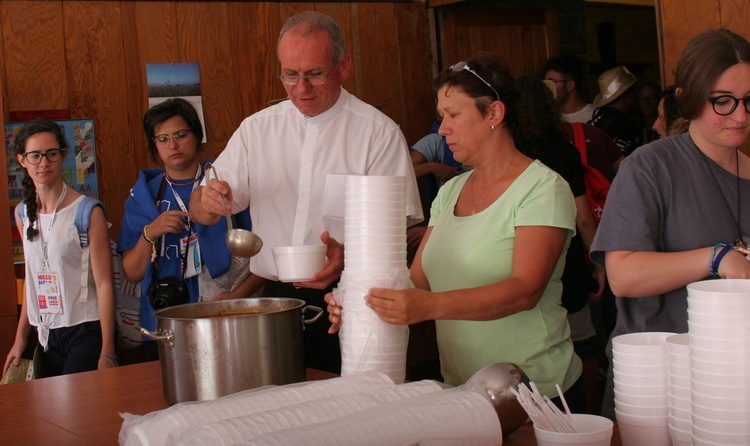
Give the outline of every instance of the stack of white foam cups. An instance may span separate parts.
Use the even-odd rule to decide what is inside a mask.
[[[369,370],[376,370],[388,374],[396,384],[405,380],[406,358],[409,331],[407,325],[393,325],[382,321],[374,311],[368,307],[364,299],[370,288],[406,289],[412,287],[406,262],[406,178],[398,176],[347,176],[345,196],[345,268],[338,287],[334,292],[335,299],[342,307],[342,325],[339,333],[342,359],[342,376]]]
[[[692,428],[692,444],[696,446],[739,445],[750,445],[750,317],[750,280],[740,279],[698,281],[688,285],[688,311]]]

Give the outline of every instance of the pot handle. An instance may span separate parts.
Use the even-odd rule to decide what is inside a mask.
[[[134,328],[146,336],[153,340],[158,341],[162,341],[166,343],[171,347],[174,346],[174,336],[172,330],[168,331],[164,334],[159,334],[150,331],[142,327],[135,325]]]
[[[304,325],[308,325],[315,322],[322,317],[323,313],[323,309],[319,307],[311,305],[309,305],[302,308],[303,321]],[[317,312],[312,318],[308,319],[304,319],[305,313],[310,312],[308,311],[313,311]]]

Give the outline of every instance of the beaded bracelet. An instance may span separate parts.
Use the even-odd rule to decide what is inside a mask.
[[[148,224],[143,227],[142,237],[143,235],[144,240],[145,240],[151,244],[151,260],[152,264],[156,259],[157,255],[156,243],[156,240],[152,240],[148,235],[147,233],[147,229],[149,225]]]
[[[711,258],[709,264],[709,271],[711,276],[719,276],[718,270],[721,261],[726,254],[731,250],[735,249],[734,245],[720,243],[713,246]],[[721,248],[718,252],[716,251]]]

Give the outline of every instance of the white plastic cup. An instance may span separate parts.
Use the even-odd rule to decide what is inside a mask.
[[[723,279],[721,280],[707,280],[695,282],[687,285],[688,297],[689,301],[708,301],[715,305],[717,301],[722,304],[737,305],[748,304],[748,294],[750,294],[750,280],[746,279]]]
[[[718,340],[710,335],[706,336],[691,332],[689,335],[690,348],[697,347],[703,349],[707,349],[738,354],[743,354],[745,351],[745,343],[734,338],[727,340]]]
[[[272,252],[279,280],[283,282],[303,282],[311,280],[315,274],[321,271],[325,265],[327,245],[309,245],[304,246],[273,247]]]
[[[715,326],[703,324],[698,321],[688,319],[688,323],[689,331],[691,336],[696,335],[706,338],[713,339],[715,343],[736,342],[742,343],[748,326]]]
[[[666,446],[671,445],[671,440],[669,426],[669,417],[638,416],[625,414],[615,409],[615,410],[621,442],[623,446]]]
[[[646,396],[640,395],[634,395],[619,391],[615,388],[614,393],[616,402],[624,403],[630,405],[649,407],[663,407],[667,405],[669,401],[669,398],[667,394],[659,395],[650,395]]]
[[[349,185],[386,185],[395,184],[406,185],[406,177],[402,176],[369,175],[348,175],[346,179],[346,184]]]
[[[570,414],[571,420],[579,432],[575,433],[561,433],[544,430],[534,425],[534,432],[538,446],[553,446],[574,445],[597,446],[610,446],[613,430],[613,424],[612,420],[598,415],[578,414]]]
[[[631,333],[617,336],[612,339],[614,355],[616,359],[616,353],[624,353],[634,355],[652,355],[659,356],[663,354],[666,356],[666,339],[670,336],[677,334],[669,332],[640,332],[638,333]]]
[[[669,408],[667,400],[662,405],[656,406],[648,406],[637,404],[629,404],[618,401],[615,397],[615,406],[616,410],[624,414],[654,417],[660,418],[669,416]]]
[[[655,364],[655,365],[645,361],[637,362],[639,363],[624,362],[621,360],[613,359],[613,370],[616,372],[621,372],[630,375],[651,377],[655,375],[664,375],[668,374],[668,367],[666,367],[662,364]]]
[[[746,445],[750,444],[750,435],[741,433],[735,433],[718,430],[711,430],[702,428],[693,424],[692,433],[693,431],[693,439],[699,439],[714,445],[720,444],[739,445]]]
[[[666,395],[669,387],[666,385],[643,384],[633,383],[625,381],[620,381],[615,378],[614,381],[614,388],[624,393],[633,395],[650,396],[658,394]]]

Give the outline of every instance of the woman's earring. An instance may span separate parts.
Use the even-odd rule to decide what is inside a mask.
[[[495,129],[495,125],[491,125],[491,130],[494,131]]]

